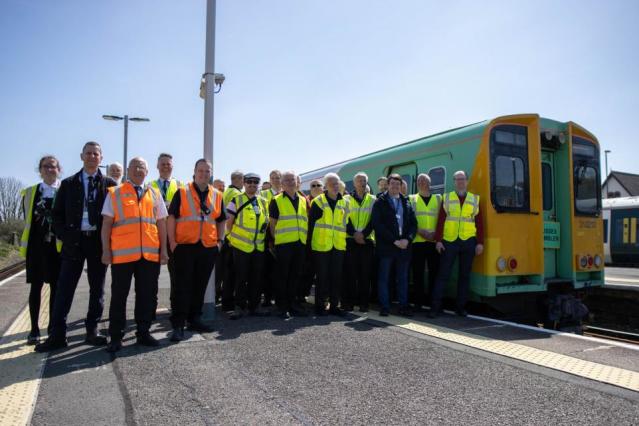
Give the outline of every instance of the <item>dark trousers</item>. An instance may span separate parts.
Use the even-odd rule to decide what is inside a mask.
[[[31,325],[31,333],[39,333],[39,324],[38,326],[41,303],[41,293],[44,283],[40,281],[38,282],[32,282],[31,285],[28,302],[29,302],[29,306]],[[50,284],[49,307],[49,322],[48,331],[50,335],[52,329],[51,316],[53,311],[54,303],[57,287],[57,282],[53,280]]]
[[[440,259],[435,247],[435,242],[421,242],[413,243],[412,248],[412,254],[413,290],[412,300],[417,306],[430,305],[432,297],[432,290],[438,275]],[[425,290],[425,266],[428,265],[428,291]]]
[[[259,303],[265,253],[257,250],[249,253],[234,248],[232,249],[235,284],[235,302],[237,306],[243,309],[247,308],[251,311],[255,311]]]
[[[201,319],[204,298],[209,279],[214,267],[218,253],[218,247],[205,247],[199,242],[195,244],[178,244],[175,250],[175,267],[176,279],[171,306],[171,322],[174,327],[183,327],[186,321],[193,322]]]
[[[305,256],[305,245],[298,241],[297,242],[282,244],[275,246],[275,253],[277,260],[276,266],[277,274],[277,295],[276,300],[278,308],[282,312],[287,312],[291,310],[295,301]]]
[[[104,287],[106,271],[106,265],[102,264],[101,258],[100,242],[98,232],[91,236],[81,236],[80,247],[77,251],[78,255],[72,258],[67,256],[62,257],[61,267],[51,320],[52,325],[51,336],[55,338],[66,338],[67,317],[72,305],[74,294],[86,260],[88,281],[90,290],[88,310],[85,321],[85,326],[88,331],[93,331],[101,319],[104,308]]]
[[[158,280],[160,272],[160,263],[148,261],[144,258],[137,261],[111,265],[112,284],[111,289],[111,301],[109,309],[109,333],[112,340],[121,340],[125,333],[126,323],[126,310],[127,300],[130,290],[132,278],[135,278],[135,302],[134,317],[136,322],[138,334],[148,333],[153,318],[158,290]]]
[[[234,297],[234,289],[235,283],[233,261],[233,252],[232,248],[227,240],[223,245],[221,250],[221,254],[223,266],[222,271],[223,278],[222,287],[222,306],[223,310],[228,311],[233,310],[235,304]]]
[[[342,304],[350,307],[356,304],[364,308],[368,307],[370,298],[371,286],[372,265],[374,256],[374,247],[370,241],[363,245],[356,243],[351,237],[347,241],[347,247],[345,257],[345,273],[346,278],[343,284],[342,299]]]
[[[408,273],[411,256],[410,249],[401,252],[397,251],[390,253],[379,254],[378,283],[378,296],[381,309],[389,310],[391,299],[390,292],[392,284],[396,284],[397,296],[400,306],[403,308],[408,306]]]
[[[276,298],[277,288],[276,282],[279,280],[279,273],[277,269],[277,261],[274,255],[270,250],[265,250],[264,271],[262,283],[262,292],[264,296],[264,303],[270,305],[271,301]]]
[[[440,258],[440,267],[435,286],[433,288],[431,309],[436,310],[441,310],[441,302],[445,285],[448,283],[455,260],[458,259],[458,279],[456,303],[457,310],[464,309],[467,301],[467,295],[469,287],[472,264],[475,254],[476,238],[472,237],[465,241],[460,239],[451,242],[443,241],[445,249]]]
[[[225,274],[224,259],[221,253],[216,257],[215,268],[214,266],[215,274],[215,300],[216,304],[221,302],[222,298],[224,274]]]
[[[331,309],[337,308],[339,304],[340,299],[344,257],[345,251],[333,249],[327,252],[312,251],[315,268],[317,275],[317,282],[315,292],[315,310],[324,310],[324,303],[327,295],[328,295]]]

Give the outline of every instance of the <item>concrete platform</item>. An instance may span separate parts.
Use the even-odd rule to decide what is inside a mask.
[[[447,316],[428,321],[424,318],[379,317],[372,313],[364,317],[298,317],[285,321],[275,317],[229,320],[218,313],[215,332],[191,337],[190,341],[148,349],[134,345],[133,324],[124,348],[116,357],[83,343],[82,320],[87,307],[88,285],[80,283],[70,317],[70,348],[52,353],[29,375],[2,382],[0,393],[19,383],[37,382],[37,401],[15,401],[10,408],[27,414],[20,419],[36,424],[232,424],[243,423],[286,424],[541,424],[639,424],[639,393],[632,390],[639,370],[639,352],[631,348],[600,341],[546,333],[478,319]],[[10,363],[0,357],[0,372],[21,363],[38,366],[36,357],[25,351],[18,332],[6,333],[26,304],[26,287],[19,277],[0,287],[0,304],[0,327],[4,335],[0,343],[12,342],[4,351],[14,354]],[[160,308],[153,332],[161,338],[168,332],[168,278],[164,270],[161,279]],[[628,383],[610,384],[621,371]],[[587,366],[604,374],[575,370]],[[132,316],[134,293],[130,294],[130,316]],[[555,362],[551,367],[544,359]]]

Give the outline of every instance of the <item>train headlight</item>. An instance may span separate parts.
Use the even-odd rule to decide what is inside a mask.
[[[579,259],[579,265],[581,269],[583,269],[587,268],[588,264],[588,258],[585,256],[580,256]]]
[[[602,264],[602,260],[601,256],[597,255],[594,258],[594,265],[596,268],[600,268]]]
[[[500,257],[497,259],[496,266],[499,272],[503,272],[505,271],[507,266],[507,262],[505,258],[501,257]]]
[[[514,271],[517,268],[518,264],[518,263],[516,259],[517,258],[511,257],[508,260],[508,267],[510,271]]]

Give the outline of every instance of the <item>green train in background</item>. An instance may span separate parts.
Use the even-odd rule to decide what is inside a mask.
[[[415,180],[419,173],[429,173],[432,193],[443,193],[453,190],[452,173],[463,169],[469,177],[469,191],[481,195],[480,208],[483,212],[485,249],[483,254],[475,258],[471,275],[470,300],[487,304],[502,312],[521,312],[533,310],[540,298],[558,292],[575,291],[602,286],[604,282],[603,224],[601,214],[600,164],[599,143],[594,135],[574,122],[562,122],[541,117],[536,114],[519,114],[499,117],[425,137],[302,174],[302,189],[307,191],[311,180],[323,177],[327,173],[335,171],[351,189],[353,176],[360,171],[367,172],[374,192],[376,178],[398,172],[408,183],[409,193],[416,192]],[[447,297],[454,296],[456,279],[454,275],[446,290]]]

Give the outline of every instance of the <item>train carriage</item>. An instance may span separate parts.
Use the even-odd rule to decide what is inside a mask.
[[[604,244],[605,263],[623,266],[634,266],[639,265],[639,244],[637,237],[639,226],[639,197],[635,196],[631,197],[609,198],[603,200]]]
[[[599,145],[596,137],[578,124],[542,118],[535,113],[499,117],[418,139],[303,174],[302,189],[307,189],[311,179],[320,178],[329,172],[337,172],[346,182],[348,188],[355,173],[364,170],[370,177],[372,186],[376,177],[398,172],[407,180],[410,193],[414,193],[417,174],[424,172],[430,174],[432,191],[440,194],[453,189],[452,174],[458,170],[465,170],[469,177],[469,191],[481,195],[480,207],[483,211],[485,247],[484,254],[475,258],[472,271],[470,295],[473,300],[490,304],[502,311],[521,310],[532,305],[531,300],[560,288],[581,289],[603,285],[603,228],[601,212]],[[446,289],[448,296],[455,295],[454,276]]]

